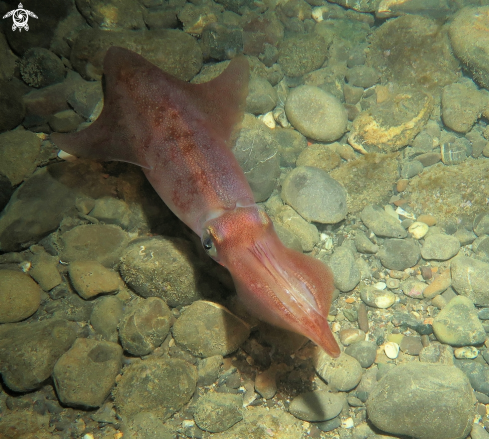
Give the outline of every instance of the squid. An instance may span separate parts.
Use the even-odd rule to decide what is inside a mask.
[[[82,158],[123,161],[139,165],[155,190],[176,216],[198,235],[207,254],[230,272],[240,299],[253,315],[266,322],[304,335],[333,357],[339,356],[340,349],[330,329],[327,318],[334,288],[332,271],[320,261],[284,246],[275,232],[271,219],[254,201],[253,194],[244,174],[232,152],[232,132],[243,116],[248,89],[249,67],[245,56],[235,57],[218,77],[204,84],[191,84],[173,77],[132,51],[115,46],[108,49],[104,59],[104,106],[100,115],[89,127],[74,133],[53,133],[51,138],[60,149]]]

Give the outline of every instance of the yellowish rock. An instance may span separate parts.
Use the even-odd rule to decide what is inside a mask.
[[[80,296],[85,299],[90,299],[98,295],[106,293],[115,293],[123,284],[123,283],[118,273],[105,267],[97,261],[75,261],[70,264],[69,271],[70,279],[75,289]]]
[[[39,308],[41,300],[41,290],[37,283],[27,275],[19,271],[9,270],[0,270],[0,323],[9,323],[18,322],[25,319],[33,314]]]
[[[424,93],[415,92],[411,93],[398,94],[392,98],[370,109],[359,114],[353,122],[353,126],[348,141],[354,148],[364,154],[378,152],[387,153],[397,151],[410,143],[426,124],[433,108],[433,97]]]

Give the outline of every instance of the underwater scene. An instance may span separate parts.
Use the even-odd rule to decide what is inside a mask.
[[[23,0],[0,0],[0,393],[0,439],[388,439],[489,439],[489,0]]]

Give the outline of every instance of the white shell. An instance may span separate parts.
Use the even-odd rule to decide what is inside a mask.
[[[319,6],[312,9],[312,17],[316,22],[320,22],[324,20],[323,15],[323,13],[328,11],[330,7],[326,6]]]
[[[387,342],[384,346],[384,351],[387,357],[391,359],[395,359],[398,357],[399,353],[399,349],[400,349],[398,344],[394,342]]]
[[[258,119],[259,119],[267,126],[272,129],[273,129],[276,127],[276,123],[273,114],[273,112],[269,112],[264,115],[259,116]]]
[[[58,157],[59,158],[66,161],[72,162],[77,160],[77,157],[66,152],[62,150],[60,150],[57,155]]]
[[[415,221],[417,222],[412,223],[408,230],[412,235],[414,238],[418,240],[424,237],[427,233],[429,229],[429,227],[426,223]]]

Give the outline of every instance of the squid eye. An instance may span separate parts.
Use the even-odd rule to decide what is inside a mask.
[[[202,244],[204,249],[208,255],[214,259],[217,259],[217,250],[215,246],[211,236],[207,230],[203,235],[202,240]]]

